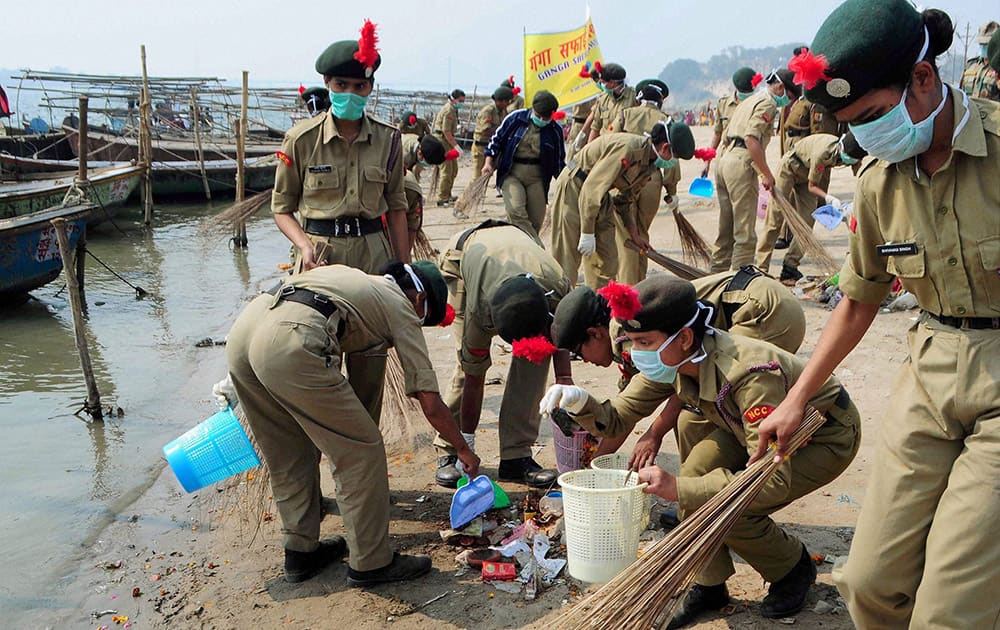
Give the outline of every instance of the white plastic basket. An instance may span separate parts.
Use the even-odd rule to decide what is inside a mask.
[[[617,452],[596,457],[591,463],[591,468],[597,470],[628,470],[630,455],[629,453]],[[645,508],[643,513],[642,526],[643,531],[648,526],[650,518],[650,514],[655,500],[654,496],[650,494],[644,494]],[[660,467],[666,469],[668,464],[668,457],[661,453],[656,456],[654,463]]]
[[[648,519],[648,511],[643,491],[647,484],[639,484],[637,475],[621,470],[599,470],[592,469],[568,472],[561,475],[558,480],[562,489],[567,543],[568,571],[574,578],[589,582],[600,583],[607,582],[636,559],[640,534],[643,529],[644,513]]]

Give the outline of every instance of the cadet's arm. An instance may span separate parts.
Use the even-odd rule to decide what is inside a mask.
[[[599,136],[600,130],[593,127],[593,123],[596,111],[596,105],[588,115],[582,131],[587,137],[587,141],[588,143],[594,140]]]
[[[817,185],[810,181],[808,184],[808,190],[822,200],[827,196],[827,191],[822,189]]]
[[[476,459],[474,455],[455,424],[449,410],[437,392],[417,392],[416,396],[423,412],[430,425],[454,447],[464,464],[471,459]],[[478,470],[470,470],[466,465],[466,472],[472,476],[476,476]]]
[[[402,210],[391,210],[387,212],[388,237],[395,259],[405,263],[410,262],[410,238],[406,214],[406,209]]]
[[[275,223],[281,232],[297,247],[301,250],[311,247],[311,243],[302,228],[298,221],[293,214],[281,213],[277,213],[273,215]]]
[[[556,384],[573,385],[570,354],[568,350],[560,349],[554,354],[552,364]]]
[[[766,189],[770,190],[774,183],[774,177],[767,163],[764,148],[757,137],[749,135],[744,137],[744,142],[754,164],[764,181],[764,185]]]
[[[485,375],[475,375],[465,374],[460,413],[461,431],[465,433],[474,433],[480,421],[485,380]],[[459,435],[459,442],[465,442]],[[454,446],[457,442],[451,442]]]

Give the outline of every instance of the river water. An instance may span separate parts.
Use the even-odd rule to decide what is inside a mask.
[[[246,302],[281,276],[276,264],[288,261],[288,244],[264,212],[248,226],[249,251],[231,252],[222,229],[206,229],[205,218],[226,207],[226,201],[207,204],[157,205],[152,230],[144,229],[137,205],[120,209],[113,225],[106,223],[87,236],[93,253],[126,279],[151,294],[138,300],[134,291],[88,256],[86,286],[89,315],[86,324],[94,368],[104,407],[120,407],[125,415],[106,417],[104,424],[92,424],[73,414],[87,397],[75,347],[68,297],[60,279],[36,292],[27,304],[0,310],[0,543],[0,554],[6,569],[0,572],[0,608],[7,626],[31,612],[72,606],[60,596],[60,583],[78,571],[81,554],[111,520],[129,518],[128,506],[149,487],[165,466],[161,447],[214,411],[211,385],[225,374],[223,347],[195,347],[204,338],[222,339]]]

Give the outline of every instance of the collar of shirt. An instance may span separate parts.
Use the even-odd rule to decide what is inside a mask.
[[[953,152],[958,151],[974,157],[987,157],[987,148],[983,120],[979,109],[973,101],[967,100],[963,92],[949,85],[948,89],[952,95],[956,136],[953,141]],[[917,156],[895,164],[896,169],[902,174],[907,175],[918,182],[927,178],[921,177],[916,164]],[[952,161],[950,158],[939,171],[944,171],[950,167]],[[891,165],[884,163],[886,167]]]
[[[337,128],[335,120],[332,114],[327,114],[323,127],[323,142],[327,143],[334,138],[343,137]],[[367,141],[371,134],[371,127],[367,113],[361,117],[361,126],[357,137],[354,142]]]

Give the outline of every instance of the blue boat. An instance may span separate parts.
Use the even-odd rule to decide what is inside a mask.
[[[71,248],[75,248],[80,236],[85,233],[88,216],[97,206],[87,203],[69,206],[49,208],[24,215],[0,220],[0,304],[6,304],[23,302],[29,292],[55,280],[63,269],[55,229],[50,222],[53,218],[64,218],[67,222],[67,229]]]

